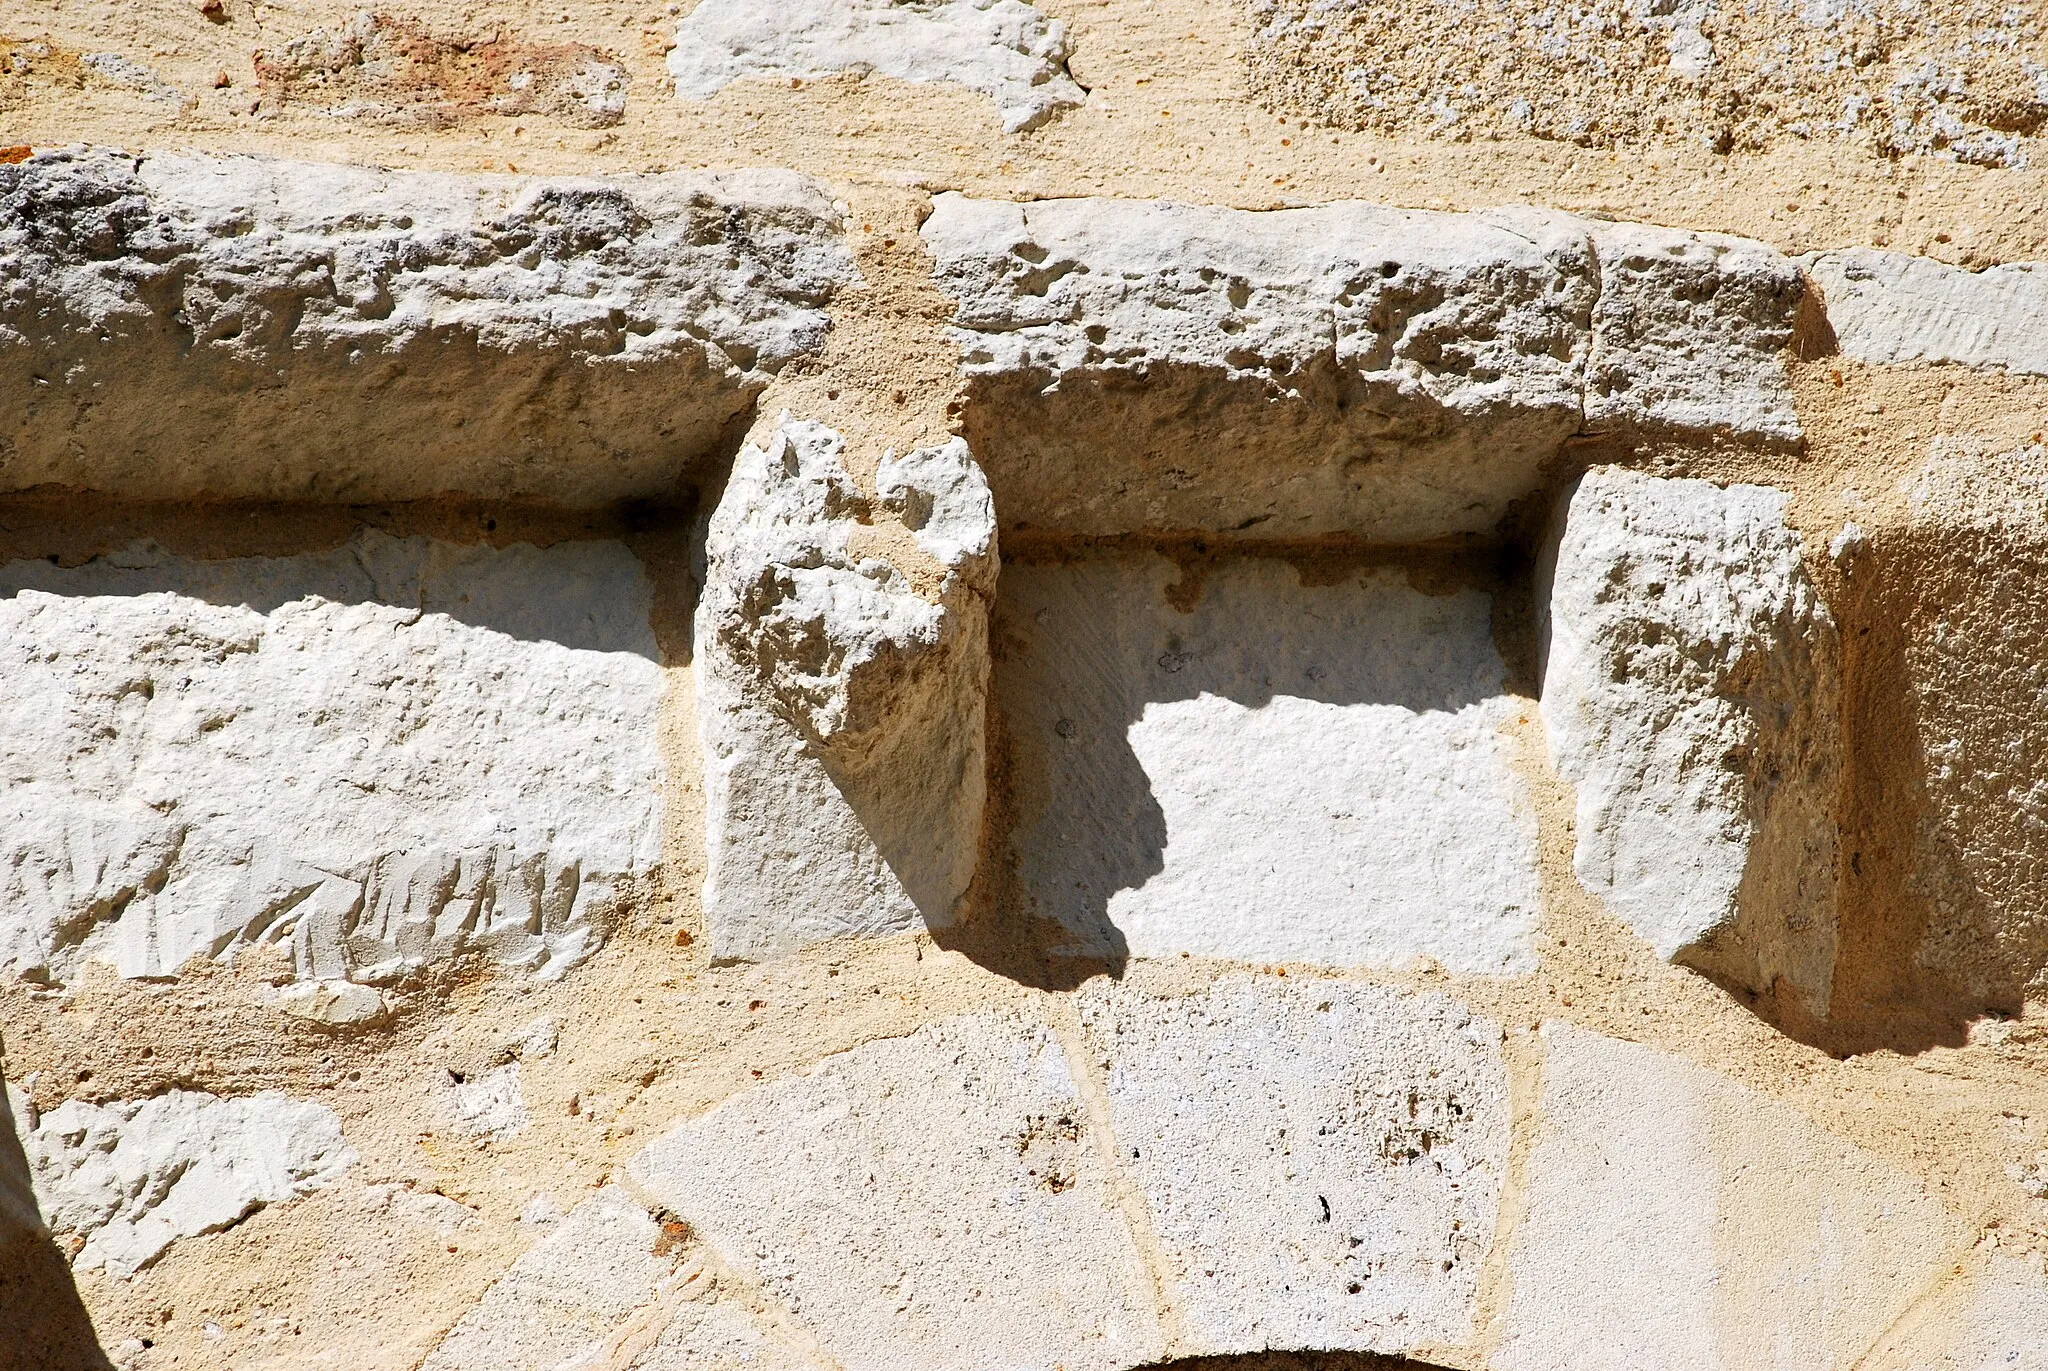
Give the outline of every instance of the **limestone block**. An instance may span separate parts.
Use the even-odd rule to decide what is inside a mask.
[[[1907,860],[1885,872],[1910,896],[1915,966],[1970,1008],[1986,1003],[2014,1006],[2048,983],[2048,715],[2042,708],[2048,687],[2048,450],[2038,443],[2009,448],[1969,438],[1942,437],[1907,480],[1904,528],[1879,529],[1856,571],[1875,598],[1867,617],[1897,644],[1902,671],[1885,706],[1884,722],[1909,719],[1914,746],[1880,792]],[[1872,772],[1887,759],[1862,756],[1855,759]]]
[[[1640,224],[1594,224],[1592,235],[1601,278],[1585,404],[1587,425],[1597,431],[1618,428],[1715,434],[1795,443],[1802,435],[1785,365],[1795,316],[1805,289],[1795,263],[1761,243],[1717,234],[1695,234]]]
[[[1692,1371],[1851,1367],[1951,1261],[1969,1234],[1918,1183],[1815,1127],[1786,1105],[1656,1050],[1554,1023],[1546,1026],[1542,1122],[1531,1159],[1524,1217],[1510,1240],[1509,1293],[1494,1371]]]
[[[952,82],[985,94],[995,101],[1007,133],[1037,128],[1060,111],[1083,103],[1086,94],[1065,70],[1068,53],[1065,25],[1021,0],[935,0],[910,6],[887,0],[788,0],[765,6],[744,0],[706,0],[679,23],[667,64],[680,98],[704,100],[738,79],[770,77],[799,78],[872,73],[917,83]]]
[[[1344,531],[1396,542],[1492,529],[1513,501],[1533,492],[1565,439],[1591,424],[1776,443],[1798,432],[1780,358],[1801,284],[1789,262],[1761,245],[1632,226],[1595,226],[1560,214],[1520,209],[1445,215],[1351,203],[1266,212],[1107,198],[993,203],[941,194],[922,231],[942,288],[957,299],[968,439],[987,468],[1006,522],[1092,535],[1152,530],[1257,530],[1261,537]],[[1588,403],[1589,364],[1598,361],[1598,391]]]
[[[371,1025],[386,1017],[388,1007],[381,993],[374,988],[343,980],[298,981],[279,990],[275,1003],[282,1012],[327,1028],[348,1029]]]
[[[1785,524],[1786,495],[1765,487],[1660,479],[1616,468],[1594,468],[1565,498],[1548,563],[1546,656],[1541,697],[1553,764],[1577,788],[1575,868],[1582,883],[1664,955],[1764,991],[1782,976],[1821,1014],[1829,1003],[1835,942],[1834,887],[1840,646],[1832,617],[1802,568],[1800,538]]]
[[[273,1091],[229,1100],[178,1088],[148,1099],[94,1104],[75,1099],[38,1116],[27,1099],[10,1088],[42,1216],[52,1232],[84,1239],[73,1261],[80,1270],[103,1267],[120,1278],[154,1262],[173,1241],[229,1228],[266,1205],[284,1203],[332,1184],[356,1159],[334,1110]]]
[[[2048,1365],[2048,1279],[2044,1277],[2039,1257],[1996,1253],[1946,1285],[1906,1320],[1865,1364],[1870,1371],[2039,1371]]]
[[[998,568],[993,511],[986,484],[961,440],[883,461],[874,499],[860,491],[842,465],[843,439],[829,428],[786,418],[764,447],[744,447],[706,534],[706,582],[697,615],[700,725],[706,768],[708,870],[704,896],[714,958],[762,958],[835,937],[880,935],[949,922],[975,871],[985,794],[984,719],[988,658],[987,614]]]
[[[1195,603],[1166,558],[1145,554],[1007,567],[996,635],[1006,645],[995,680],[1009,744],[1014,866],[1031,909],[1065,928],[1067,953],[1156,957],[1186,952],[1243,960],[1405,968],[1430,959],[1463,974],[1516,975],[1534,970],[1539,900],[1535,815],[1502,730],[1531,709],[1510,695],[1492,632],[1492,596],[1477,587],[1426,595],[1386,568],[1305,574],[1282,560],[1240,558],[1189,569]]]
[[[615,1328],[650,1302],[677,1265],[672,1242],[665,1243],[661,1225],[628,1192],[615,1185],[605,1187],[552,1226],[550,1233],[520,1258],[459,1321],[424,1363],[423,1371],[499,1371],[500,1367],[548,1371],[583,1364],[603,1347]]]
[[[828,1365],[777,1338],[776,1331],[735,1302],[718,1300],[713,1286],[713,1298],[697,1298],[679,1302],[672,1317],[650,1346],[635,1356],[625,1371],[770,1371],[831,1371]]]
[[[632,1163],[630,1174],[699,1233],[722,1262],[781,1304],[843,1371],[933,1371],[970,1366],[1104,1371],[1154,1361],[1162,1350],[1148,1279],[1117,1203],[1067,1060],[1051,1032],[1012,1013],[994,1012],[952,1019],[832,1057],[808,1074],[752,1088],[675,1130]]]
[[[1194,1353],[1243,1353],[1275,1348],[1406,1352],[1470,1340],[1482,1263],[1491,1245],[1508,1154],[1510,1110],[1500,1028],[1444,996],[1296,977],[1232,977],[1194,994],[1164,998],[1125,988],[1096,994],[1083,1011],[1090,1054],[1108,1064],[1107,1091],[1118,1156],[1143,1196],[1162,1255],[1168,1294]]]
[[[0,1078],[0,1248],[4,1248],[25,1237],[41,1236],[47,1232],[37,1202],[24,1139],[34,1132],[29,1101],[19,1088]]]
[[[472,548],[364,531],[336,550],[293,557],[192,561],[144,543],[71,569],[36,560],[0,565],[0,815],[0,969],[37,979],[68,978],[86,957],[105,958],[129,976],[172,976],[189,960],[264,941],[290,946],[301,977],[387,983],[427,963],[471,951],[552,978],[596,949],[629,883],[660,861],[662,765],[655,735],[663,678],[648,619],[652,590],[636,558],[616,542]]]
[[[0,391],[8,417],[0,431],[0,490],[58,483],[164,500],[201,495],[356,501],[425,497],[451,491],[584,505],[669,494],[715,450],[721,432],[786,360],[822,344],[827,293],[853,270],[824,192],[793,174],[763,171],[558,180],[400,172],[261,159],[72,149],[0,168]]]
[[[2025,374],[2048,374],[2048,263],[2011,263],[1976,271],[1910,255],[1858,247],[1808,258],[1805,267],[1824,295],[1827,317],[1844,356],[1881,365],[1925,361],[2000,368]]]

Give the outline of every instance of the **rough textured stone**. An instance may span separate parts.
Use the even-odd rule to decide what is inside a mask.
[[[949,1020],[831,1058],[807,1075],[751,1089],[681,1127],[643,1154],[630,1169],[645,1187],[695,1228],[722,1260],[786,1307],[845,1371],[928,1371],[973,1366],[1107,1371],[1153,1360],[1162,1350],[1147,1279],[1117,1203],[1062,1048],[1049,1031],[1011,1014],[992,1013]]]
[[[988,469],[1005,522],[1095,534],[1164,529],[1255,530],[1262,536],[1347,531],[1393,541],[1491,529],[1514,500],[1532,492],[1563,440],[1592,423],[1777,442],[1797,434],[1780,357],[1800,295],[1797,272],[1764,246],[1618,225],[1598,229],[1615,262],[1598,260],[1592,225],[1535,209],[1451,216],[1352,203],[1257,213],[1184,204],[1091,199],[1007,203],[943,194],[923,230],[942,287],[957,299],[968,439]]]
[[[672,494],[785,360],[822,344],[826,294],[852,271],[831,206],[811,183],[787,173],[674,174],[609,180],[467,177],[228,157],[68,150],[0,167],[0,394],[9,400],[0,438],[0,490],[58,483],[161,499],[207,494],[318,500],[406,499],[453,491],[587,504]]]
[[[1825,295],[1827,317],[1843,354],[1869,363],[1946,362],[2048,375],[2048,263],[2012,263],[1974,271],[1925,258],[1866,248],[1819,254],[1806,260],[1806,269]]]
[[[622,1188],[608,1185],[556,1223],[546,1237],[519,1258],[452,1330],[427,1359],[422,1371],[498,1371],[502,1368],[531,1368],[536,1371],[592,1364],[584,1359],[601,1350],[614,1328],[656,1297],[660,1285],[673,1274],[677,1262],[657,1220]]]
[[[2048,1285],[2038,1255],[2016,1256],[1997,1253],[1964,1276],[1949,1283],[1906,1320],[1867,1361],[1857,1365],[1870,1371],[2039,1371],[2048,1365]]]
[[[1482,1261],[1491,1245],[1509,1146],[1508,1086],[1499,1028],[1444,996],[1296,977],[1231,978],[1195,994],[1164,998],[1126,989],[1099,994],[1084,1009],[1089,1051],[1108,1065],[1107,1091],[1119,1157],[1144,1197],[1163,1256],[1169,1295],[1194,1352],[1227,1353],[1296,1348],[1410,1352],[1471,1337]]]
[[[836,937],[882,934],[949,922],[975,870],[985,794],[984,717],[988,661],[987,608],[997,574],[994,517],[987,486],[961,440],[883,461],[872,500],[853,483],[840,461],[844,442],[832,429],[786,418],[765,447],[744,448],[706,534],[706,582],[697,615],[699,714],[706,764],[708,870],[704,900],[715,958],[753,958]],[[882,526],[903,532],[895,543],[874,542]]]
[[[1577,787],[1575,868],[1582,882],[1659,952],[1763,991],[1785,977],[1821,1013],[1829,1001],[1835,943],[1834,889],[1839,645],[1833,620],[1802,568],[1800,540],[1785,523],[1786,495],[1763,487],[1655,478],[1615,468],[1594,468],[1563,503],[1546,588],[1548,629],[1541,701],[1557,772]]]
[[[267,1204],[281,1204],[333,1183],[356,1159],[334,1110],[276,1092],[229,1099],[177,1089],[146,1100],[94,1104],[75,1099],[38,1116],[29,1100],[10,1087],[17,1131],[25,1143],[37,1202],[51,1232],[84,1240],[73,1261],[81,1270],[103,1266],[119,1277],[153,1263],[173,1241],[231,1227]]]
[[[912,82],[953,82],[992,97],[1007,133],[1037,128],[1062,109],[1080,105],[1086,94],[1067,73],[1066,26],[1020,0],[931,0],[913,5],[886,0],[784,0],[769,6],[742,0],[705,0],[680,22],[667,64],[681,98],[706,99],[734,81],[750,77],[810,78],[845,73],[875,73]]]
[[[339,119],[433,129],[483,115],[547,118],[577,128],[615,127],[623,117],[630,75],[616,55],[581,43],[528,43],[501,32],[474,42],[439,36],[415,19],[363,11],[339,26],[317,28],[253,55],[256,75],[271,117],[290,106],[310,106]]]
[[[1601,276],[1585,403],[1587,426],[1599,431],[1619,427],[1795,441],[1802,435],[1784,360],[1793,338],[1793,318],[1806,288],[1796,266],[1777,251],[1750,240],[1631,224],[1595,224],[1592,233]]]
[[[1030,908],[1066,928],[1068,952],[1165,956],[1186,952],[1245,960],[1401,967],[1429,958],[1462,973],[1501,975],[1533,971],[1539,902],[1535,818],[1501,729],[1529,710],[1506,693],[1505,669],[1492,637],[1492,596],[1476,588],[1429,596],[1386,569],[1306,577],[1287,561],[1247,558],[1204,565],[1191,607],[1172,562],[1147,554],[1006,567],[997,636],[1005,645],[995,682],[1009,740],[1016,871]]]
[[[1900,727],[1908,749],[1888,776],[1871,749],[1857,759],[1886,783],[1873,802],[1889,810],[1885,829],[1908,859],[1872,873],[1911,894],[1908,916],[1916,937],[1900,954],[1968,1000],[2015,1007],[2048,984],[2048,737],[2048,653],[2048,447],[2036,444],[2001,449],[1978,441],[1940,438],[1908,480],[1905,528],[1881,530],[1854,573],[1876,596],[1868,617],[1898,645],[1899,671],[1883,701],[1882,727]]]
[[[1718,1368],[1851,1366],[1908,1307],[1967,1238],[1966,1230],[1916,1183],[1807,1122],[1787,1106],[1650,1048],[1555,1024],[1547,1026],[1541,1130],[1531,1158],[1525,1215],[1511,1239],[1510,1293],[1494,1367],[1499,1371],[1710,1371]]]
[[[160,976],[252,941],[290,945],[301,977],[384,982],[469,949],[550,977],[595,950],[628,881],[659,863],[662,765],[654,735],[663,679],[649,623],[650,587],[636,559],[616,542],[491,549],[364,533],[330,553],[196,562],[145,544],[69,569],[34,560],[0,565],[0,773],[6,784],[0,843],[0,968],[35,978],[67,978],[87,956],[108,958],[127,976]]]

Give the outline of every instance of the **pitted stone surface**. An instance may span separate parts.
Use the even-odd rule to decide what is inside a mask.
[[[1171,602],[1180,572],[1161,556],[1143,555],[1006,566],[997,637],[1007,645],[995,681],[1010,746],[1015,868],[1030,908],[1066,929],[1066,951],[1088,956],[1197,954],[1242,960],[1404,967],[1429,959],[1464,974],[1513,975],[1533,971],[1539,902],[1535,812],[1511,765],[1513,742],[1501,732],[1531,708],[1510,695],[1492,633],[1492,596],[1478,589],[1424,595],[1401,574],[1372,569],[1313,579],[1280,559],[1239,558],[1200,568],[1199,600],[1185,611]]]
[[[1125,988],[1099,994],[1083,1009],[1089,1052],[1104,1063],[1118,1156],[1145,1199],[1165,1262],[1168,1293],[1195,1352],[1242,1353],[1281,1347],[1402,1352],[1467,1341],[1473,1332],[1481,1265],[1492,1242],[1509,1144],[1508,1085],[1499,1027],[1444,996],[1296,977],[1237,977],[1192,994],[1164,998]]]
[[[454,491],[585,505],[673,494],[784,361],[822,345],[828,292],[852,273],[834,210],[812,182],[775,171],[554,180],[400,172],[250,158],[70,150],[0,167],[0,392],[15,398],[0,441],[0,490],[59,483],[147,498],[408,499]]]
[[[1802,1119],[1784,1104],[1653,1049],[1554,1023],[1546,1026],[1542,1128],[1532,1154],[1525,1215],[1511,1239],[1510,1296],[1495,1366],[1500,1371],[1696,1371],[1863,1365],[1859,1359],[1952,1260],[1967,1232],[1919,1184]]]
[[[704,900],[715,958],[755,958],[838,937],[878,935],[949,922],[975,870],[986,787],[984,717],[988,661],[987,610],[997,574],[994,515],[986,483],[961,440],[883,461],[874,500],[864,495],[843,469],[841,436],[819,424],[785,419],[766,446],[743,449],[706,535],[706,585],[698,608],[699,716],[706,768],[708,870]],[[875,556],[862,542],[878,520],[899,525],[914,546]]]
[[[663,677],[649,623],[651,588],[635,557],[616,542],[473,548],[365,532],[331,553],[196,562],[145,544],[69,569],[34,560],[0,566],[0,753],[7,817],[0,836],[0,966],[20,976],[67,979],[88,956],[107,959],[129,976],[171,976],[188,961],[257,941],[289,945],[301,976],[383,982],[468,950],[551,978],[599,945],[628,879],[648,874],[659,861],[662,765],[655,734]]]
[[[845,1371],[929,1371],[972,1366],[1108,1371],[1152,1361],[1163,1351],[1147,1278],[1114,1196],[1065,1056],[1051,1032],[1012,1013],[995,1012],[947,1020],[828,1059],[809,1074],[746,1090],[652,1146],[630,1167],[638,1182],[697,1231],[725,1263],[783,1305]]]
[[[1665,956],[1727,974],[1760,991],[1786,976],[1818,1013],[1826,1009],[1832,984],[1839,643],[1832,617],[1803,570],[1800,539],[1785,523],[1786,495],[1764,487],[1662,479],[1614,468],[1595,468],[1581,479],[1562,507],[1546,593],[1548,627],[1541,703],[1557,772],[1577,787],[1575,868],[1582,883]]]
[[[276,1092],[229,1099],[179,1089],[145,1100],[93,1104],[75,1099],[38,1116],[24,1095],[9,1086],[16,1132],[25,1145],[37,1203],[50,1231],[84,1240],[73,1261],[81,1270],[102,1267],[119,1277],[151,1264],[176,1240],[226,1229],[266,1205],[288,1202],[332,1183],[356,1160],[333,1109]]]
[[[1631,226],[1600,226],[1536,209],[1444,215],[1354,203],[1260,213],[1150,200],[981,201],[941,194],[923,230],[942,288],[954,297],[968,393],[967,436],[987,468],[1006,522],[1091,534],[1164,529],[1249,530],[1265,536],[1345,531],[1393,541],[1491,529],[1512,501],[1532,492],[1563,440],[1589,424],[1777,442],[1798,434],[1780,356],[1801,291],[1790,263],[1762,245]],[[1608,242],[1617,266],[1598,257],[1597,242]]]
[[[1594,224],[1591,231],[1602,277],[1584,407],[1589,428],[1732,435],[1791,443],[1802,436],[1785,362],[1805,284],[1792,260],[1758,242],[1716,234],[1697,234],[1637,224]]]
[[[1866,248],[1819,254],[1805,261],[1807,270],[1824,293],[1828,321],[1844,355],[1868,363],[1947,362],[2048,376],[2048,263],[2022,262],[1973,271],[1926,258]]]
[[[1007,133],[1036,128],[1062,110],[1082,104],[1086,94],[1064,68],[1068,54],[1065,25],[1021,0],[931,0],[913,5],[886,0],[782,0],[769,6],[743,0],[705,0],[680,22],[667,64],[681,98],[705,99],[738,79],[768,77],[795,78],[875,73],[912,82],[952,82],[994,99]]]

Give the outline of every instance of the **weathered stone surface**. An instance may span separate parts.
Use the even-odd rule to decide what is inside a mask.
[[[622,119],[631,75],[616,55],[581,43],[530,43],[502,31],[474,42],[441,36],[413,18],[362,11],[338,26],[316,28],[252,55],[257,79],[264,93],[265,113],[274,116],[289,106],[312,107],[340,119],[433,129],[484,115],[546,118],[575,127],[615,127]]]
[[[71,569],[33,560],[0,566],[0,777],[0,969],[35,978],[68,978],[85,957],[104,957],[129,976],[171,976],[188,960],[259,941],[290,945],[300,976],[382,983],[470,949],[551,978],[599,944],[626,882],[659,863],[662,766],[655,735],[663,678],[649,623],[650,586],[636,559],[618,543],[467,547],[365,531],[335,551],[287,558],[181,559],[145,543]]]
[[[2038,1256],[2012,1256],[1999,1253],[1941,1289],[1920,1310],[1916,1310],[1868,1361],[1857,1364],[1869,1371],[2037,1371],[2048,1366],[2048,1285]]]
[[[1751,240],[1616,222],[1591,226],[1601,278],[1585,402],[1587,425],[1593,429],[1631,428],[1713,434],[1793,442],[1802,435],[1785,365],[1793,338],[1793,318],[1806,288],[1795,264],[1778,252]]]
[[[0,1078],[0,1247],[47,1232],[34,1193],[32,1175],[22,1136],[33,1132],[25,1099],[20,1098],[17,1088]]]
[[[10,1086],[16,1129],[25,1145],[37,1202],[49,1230],[84,1242],[73,1260],[80,1269],[103,1267],[122,1277],[155,1261],[173,1241],[230,1227],[266,1205],[286,1202],[333,1183],[356,1160],[333,1109],[276,1092],[231,1099],[177,1089],[146,1100],[94,1104],[74,1099],[39,1116],[25,1096]]]
[[[1424,595],[1396,570],[1318,571],[1312,579],[1283,560],[1242,558],[1189,569],[1199,599],[1185,609],[1187,582],[1166,558],[1146,554],[1006,567],[996,636],[1006,644],[995,682],[1009,739],[1016,872],[1031,909],[1068,930],[1067,952],[1167,957],[1183,951],[1244,960],[1400,967],[1431,959],[1459,972],[1508,976],[1534,970],[1539,899],[1535,818],[1502,730],[1530,708],[1509,695],[1492,633],[1492,596],[1479,589]]]
[[[1061,110],[1082,104],[1086,94],[1065,70],[1068,48],[1064,24],[1021,0],[934,0],[909,6],[888,0],[783,0],[771,6],[743,0],[705,0],[679,23],[667,64],[681,98],[706,99],[734,81],[752,77],[810,78],[845,73],[875,73],[912,82],[953,82],[985,94],[995,100],[1006,132],[1037,128]]]
[[[632,1163],[632,1175],[696,1229],[724,1263],[781,1303],[845,1371],[926,1371],[975,1366],[1106,1371],[1152,1361],[1162,1351],[1148,1281],[1115,1198],[1066,1058],[1050,1031],[1007,1012],[955,1018],[831,1058],[807,1075],[753,1088],[679,1128]]]
[[[457,1132],[472,1137],[499,1139],[511,1137],[524,1130],[532,1121],[524,1100],[520,1067],[514,1061],[477,1075],[450,1079],[443,1103],[445,1111]]]
[[[1806,269],[1825,295],[1827,317],[1843,354],[1868,363],[1947,362],[2033,374],[2048,374],[2048,263],[2012,263],[1974,271],[1922,257],[1858,247],[1806,258]]]
[[[705,902],[714,958],[754,958],[837,937],[883,934],[948,923],[974,874],[985,798],[984,717],[988,663],[987,610],[997,574],[994,516],[987,487],[962,441],[883,461],[874,499],[862,494],[841,465],[842,439],[829,428],[785,418],[765,447],[744,448],[707,532],[706,581],[697,616],[699,714],[706,769],[708,867]]]
[[[829,1365],[776,1337],[776,1332],[735,1302],[717,1299],[718,1290],[715,1283],[707,1295],[678,1303],[672,1317],[652,1344],[635,1356],[626,1371],[760,1371],[830,1371]]]
[[[1231,978],[1197,993],[1163,999],[1128,989],[1097,994],[1083,1009],[1089,1051],[1108,1065],[1108,1097],[1119,1159],[1143,1195],[1163,1255],[1168,1293],[1194,1352],[1222,1354],[1294,1347],[1402,1352],[1466,1341],[1472,1333],[1481,1265],[1492,1242],[1509,1143],[1508,1085],[1499,1028],[1444,996],[1301,978]]]
[[[592,1363],[584,1359],[601,1350],[616,1327],[650,1302],[677,1266],[672,1243],[664,1243],[660,1223],[622,1188],[608,1185],[556,1223],[546,1237],[519,1258],[450,1332],[424,1363],[423,1371],[498,1371],[502,1368],[531,1368],[540,1371]]]
[[[672,494],[783,362],[822,343],[827,293],[852,271],[830,203],[808,180],[769,171],[558,180],[397,172],[239,157],[129,155],[90,149],[43,153],[0,169],[0,388],[9,416],[0,433],[0,490],[59,483],[154,499],[215,495],[332,500],[405,499],[451,491],[586,504]]]
[[[1543,1122],[1531,1159],[1525,1215],[1511,1240],[1510,1293],[1495,1367],[1500,1371],[1693,1371],[1763,1367],[1852,1366],[1950,1261],[1968,1232],[1913,1181],[1767,1097],[1653,1049],[1554,1023],[1546,1026]]]
[[[1541,703],[1557,772],[1577,787],[1575,868],[1582,882],[1665,956],[1765,989],[1784,976],[1819,1013],[1828,1006],[1835,944],[1833,811],[1838,770],[1839,643],[1833,620],[1802,568],[1800,540],[1785,523],[1786,495],[1764,487],[1659,479],[1615,468],[1594,468],[1563,503],[1546,587],[1548,628]]]
[[[992,203],[941,194],[923,230],[942,288],[954,296],[968,392],[967,437],[986,467],[1005,521],[1093,535],[1159,529],[1256,530],[1263,536],[1348,531],[1393,541],[1491,529],[1514,500],[1532,492],[1563,440],[1589,424],[1777,442],[1798,434],[1780,357],[1800,295],[1797,272],[1764,246],[1629,226],[1601,226],[1534,209],[1451,216],[1352,203],[1270,212],[1106,199]]]
[[[1898,949],[1904,975],[1925,971],[1964,1001],[2014,1007],[2048,985],[2048,741],[2048,653],[2048,448],[2036,443],[2009,449],[1970,439],[1942,438],[1905,483],[1906,527],[1878,530],[1853,575],[1875,597],[1865,617],[1897,644],[1899,671],[1884,699],[1882,725],[1905,721],[1910,744],[1887,774],[1883,754],[1858,756],[1889,822],[1879,830],[1899,845],[1894,863],[1871,874],[1910,897],[1906,913],[1916,941]]]

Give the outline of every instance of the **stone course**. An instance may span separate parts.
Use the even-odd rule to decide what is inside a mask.
[[[288,948],[299,976],[386,983],[468,951],[545,978],[561,975],[601,943],[624,882],[648,876],[659,863],[663,765],[653,737],[663,676],[649,620],[651,589],[638,561],[617,542],[476,548],[365,531],[332,552],[205,561],[174,556],[146,542],[72,568],[22,560],[0,567],[0,643],[9,687],[0,703],[6,823],[0,843],[0,966],[18,976],[65,980],[88,958],[106,959],[127,976],[174,976],[188,961],[263,942]]]

